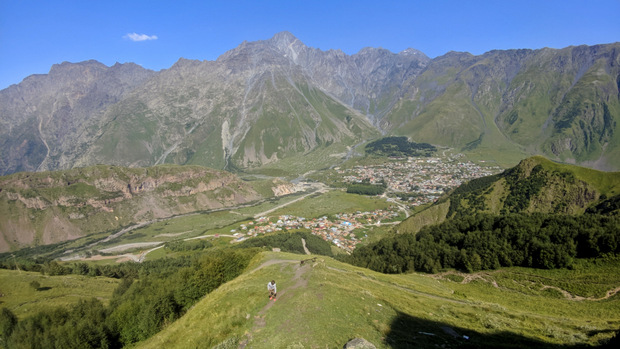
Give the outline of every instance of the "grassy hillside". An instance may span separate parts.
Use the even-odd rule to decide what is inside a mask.
[[[516,166],[498,175],[476,179],[462,185],[426,209],[413,215],[399,226],[399,232],[416,232],[424,225],[440,223],[448,218],[463,217],[480,213],[500,214],[522,212],[526,213],[541,212],[545,213],[578,214],[584,213],[588,208],[596,205],[604,199],[614,197],[620,194],[620,172],[605,172],[572,165],[555,163],[541,156],[535,156],[522,161]]]
[[[580,263],[578,271],[532,271],[528,269],[514,268],[489,273],[424,275],[420,274],[386,275],[340,263],[327,257],[319,257],[316,262],[300,265],[299,260],[308,257],[283,253],[264,253],[255,258],[245,273],[206,296],[181,318],[150,339],[139,344],[137,348],[240,347],[263,348],[305,348],[322,347],[339,348],[352,338],[363,337],[380,348],[429,347],[439,346],[458,347],[552,347],[599,344],[620,327],[620,300],[616,294],[620,280],[620,261],[616,259]],[[278,298],[275,303],[267,298],[266,283],[274,278],[278,286]]]
[[[382,122],[395,134],[410,136],[413,140],[458,148],[504,165],[513,165],[527,154],[543,154],[554,159],[606,170],[620,170],[617,163],[620,141],[618,135],[620,104],[618,97],[618,43],[606,45],[570,47],[561,49],[491,51],[480,56],[451,52],[432,61],[408,89],[406,97],[399,101]]]
[[[92,298],[96,298],[107,304],[112,296],[113,291],[119,284],[121,280],[104,277],[92,277],[77,275],[50,276],[35,272],[0,269],[0,306],[8,308],[19,318],[23,318],[33,315],[44,308],[73,305],[80,300],[86,300]],[[36,281],[40,285],[36,289],[31,284]]]

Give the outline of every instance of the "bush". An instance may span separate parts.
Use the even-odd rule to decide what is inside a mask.
[[[37,281],[31,281],[29,285],[36,291],[38,291],[39,290],[41,286],[39,282]]]
[[[0,311],[0,344],[4,346],[8,339],[11,335],[18,321],[16,316],[7,308],[3,307]]]

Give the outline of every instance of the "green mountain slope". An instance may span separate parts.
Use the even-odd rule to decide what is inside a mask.
[[[244,182],[231,173],[195,166],[183,166],[169,165],[146,168],[129,168],[99,165],[91,167],[61,171],[32,173],[26,172],[0,177],[0,240],[0,252],[31,246],[44,245],[78,238],[92,234],[101,233],[98,237],[102,238],[122,227],[187,213],[237,205],[257,200],[272,195],[267,188],[277,185],[270,182],[255,190],[250,182]]]
[[[501,214],[510,213],[530,213],[534,212],[568,214],[580,214],[603,201],[620,196],[620,172],[603,172],[573,165],[558,164],[540,156],[535,156],[522,161],[516,166],[498,175],[476,179],[464,184],[428,208],[407,219],[397,228],[399,232],[418,231],[422,226],[439,223],[449,218],[470,216],[479,213]]]
[[[344,147],[379,134],[363,116],[339,103],[305,81],[298,69],[285,66],[281,58],[270,52],[262,52],[263,56],[254,67],[239,61],[260,48],[243,46],[216,62],[203,62],[182,60],[122,101],[108,109],[100,128],[92,129],[94,140],[78,160],[78,164],[108,163],[127,166],[149,166],[162,163],[193,164],[226,169],[255,168],[289,158],[301,158],[308,153],[335,143]]]
[[[617,286],[617,277],[606,278],[606,272],[618,269],[618,261],[608,263],[605,271],[584,265],[583,273],[568,274],[545,271],[533,272],[518,268],[492,273],[481,273],[464,276],[456,273],[431,276],[417,274],[386,275],[341,263],[327,257],[319,257],[316,261],[300,265],[299,260],[310,257],[283,253],[263,253],[257,257],[243,274],[207,295],[178,320],[166,326],[160,333],[135,347],[142,348],[186,348],[190,347],[245,348],[308,348],[319,347],[340,348],[352,338],[363,337],[379,348],[432,347],[559,347],[563,345],[598,344],[616,330],[620,322],[618,296],[607,299],[606,291]],[[601,289],[592,295],[580,287],[591,282],[581,278],[586,275],[601,281]],[[276,302],[267,299],[266,283],[274,278],[278,286],[278,297]]]
[[[291,34],[284,31],[267,40],[246,42],[223,54],[215,61],[195,61],[181,59],[168,69],[153,73],[134,64],[107,66],[95,61],[54,65],[49,74],[32,76],[19,84],[0,91],[0,149],[4,155],[0,160],[0,174],[28,171],[63,169],[102,163],[133,167],[167,163],[200,165],[214,168],[271,171],[277,170],[292,176],[335,164],[333,160],[352,146],[384,134],[410,136],[413,141],[452,147],[468,152],[472,157],[496,162],[504,167],[512,166],[528,155],[541,154],[553,159],[605,170],[620,170],[620,138],[618,130],[620,115],[620,43],[557,49],[491,51],[479,56],[453,52],[431,60],[419,51],[408,49],[396,54],[383,49],[366,48],[350,56],[338,50],[324,51],[306,46]]]
[[[416,80],[408,86],[406,96],[381,123],[396,133],[410,136],[415,140],[450,146],[485,155],[501,163],[512,163],[523,154],[543,154],[551,158],[574,162],[599,169],[618,170],[618,121],[620,117],[619,86],[620,44],[571,47],[560,49],[492,51],[476,57],[466,53],[450,53],[432,60]]]

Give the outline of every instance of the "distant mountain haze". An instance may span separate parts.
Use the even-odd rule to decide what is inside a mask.
[[[396,54],[382,48],[366,48],[351,56],[339,50],[324,51],[308,47],[290,33],[282,32],[267,40],[243,43],[212,61],[178,60],[170,69],[154,72],[131,63],[106,66],[96,61],[56,64],[48,74],[30,76],[0,92],[0,174],[28,171],[56,170],[100,164],[141,167],[164,163],[194,164],[223,169],[250,169],[270,165],[286,159],[303,159],[314,152],[325,150],[334,153],[384,134],[405,135],[417,142],[426,142],[494,158],[511,155],[522,158],[530,154],[543,154],[553,159],[605,170],[620,170],[620,141],[618,127],[620,116],[620,43],[552,49],[491,51],[479,56],[454,51],[433,60],[413,48]]]

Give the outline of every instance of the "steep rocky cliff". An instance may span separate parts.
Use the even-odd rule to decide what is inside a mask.
[[[176,215],[224,207],[230,207],[258,200],[265,197],[257,192],[250,183],[242,181],[231,173],[195,166],[160,166],[149,168],[129,168],[99,165],[92,167],[52,172],[23,172],[0,178],[0,239],[0,252],[28,246],[48,244],[77,238],[95,233],[114,231],[121,227]],[[278,181],[266,185],[273,187],[271,196],[291,191],[290,184]]]
[[[27,171],[67,168],[74,166],[74,153],[85,143],[82,139],[89,128],[98,127],[99,120],[108,108],[126,97],[135,88],[156,74],[133,63],[115,65],[108,67],[96,61],[88,61],[79,63],[64,63],[52,66],[48,74],[29,76],[19,84],[0,91],[0,174]]]

